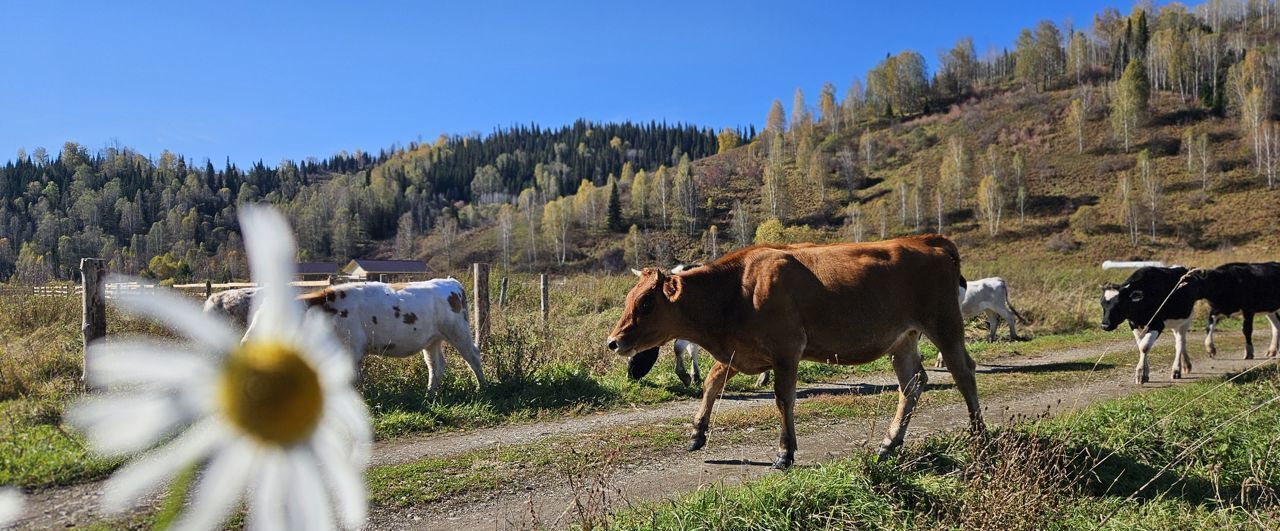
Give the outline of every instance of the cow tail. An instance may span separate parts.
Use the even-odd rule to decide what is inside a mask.
[[[1006,297],[1006,304],[1009,309],[1018,320],[1022,324],[1028,324],[1028,322],[1013,306],[1010,299],[1009,301]]]

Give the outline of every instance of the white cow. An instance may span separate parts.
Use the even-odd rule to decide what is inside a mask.
[[[988,325],[988,341],[995,342],[996,330],[1001,320],[1008,324],[1011,339],[1018,340],[1015,319],[1025,321],[1009,303],[1007,283],[1001,277],[991,277],[967,282],[965,289],[958,294],[962,315],[966,321],[980,314],[985,313]],[[943,367],[944,363],[940,355],[935,366]]]
[[[231,289],[214,293],[208,297],[204,304],[203,310],[205,314],[219,313],[225,316],[242,327],[248,326],[254,296],[261,288],[255,287]]]
[[[330,287],[298,297],[309,307],[317,308],[331,316],[337,337],[351,350],[358,373],[364,355],[369,354],[397,357],[406,357],[421,352],[429,370],[428,392],[438,390],[445,366],[442,345],[445,340],[458,351],[470,367],[479,386],[485,386],[479,350],[471,340],[463,284],[452,278],[417,282],[389,284],[379,282],[351,283]]]

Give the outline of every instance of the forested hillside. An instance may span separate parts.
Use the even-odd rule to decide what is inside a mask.
[[[86,147],[69,142],[54,156],[40,148],[18,156],[0,168],[0,277],[31,284],[72,277],[81,257],[107,257],[113,271],[177,280],[243,278],[246,274],[236,217],[236,205],[260,200],[281,204],[291,214],[299,233],[302,258],[342,260],[363,256],[382,240],[413,241],[432,226],[469,228],[480,222],[467,202],[482,204],[512,200],[525,187],[575,191],[581,180],[602,185],[627,164],[641,168],[672,164],[685,152],[701,157],[716,151],[715,133],[683,125],[578,123],[556,129],[517,126],[482,137],[440,137],[437,142],[384,150],[375,156],[366,153],[340,154],[323,160],[283,161],[273,167],[257,162],[246,170],[228,162],[220,169],[207,161],[197,164],[165,151],[154,160],[126,148],[110,147],[91,153]]]
[[[891,55],[841,90],[828,82],[812,100],[797,88],[789,110],[776,100],[767,109],[763,130],[712,130],[680,125],[577,123],[557,129],[515,127],[482,137],[444,137],[433,143],[301,163],[219,169],[166,154],[154,160],[117,148],[93,153],[69,143],[57,157],[24,153],[0,169],[4,203],[0,207],[0,275],[28,283],[69,276],[80,256],[105,256],[114,270],[166,278],[243,278],[235,204],[263,200],[283,205],[298,230],[304,260],[365,256],[423,258],[440,272],[474,259],[519,269],[608,269],[706,259],[750,242],[865,240],[936,230],[957,238],[969,256],[1043,255],[1077,264],[1105,257],[1158,257],[1280,243],[1270,223],[1280,212],[1274,187],[1280,167],[1280,128],[1276,121],[1280,55],[1277,6],[1270,2],[1215,0],[1194,6],[1140,4],[1126,15],[1109,8],[1081,26],[1043,21],[1012,36],[1012,48],[979,52],[965,36],[933,61],[910,49]]]

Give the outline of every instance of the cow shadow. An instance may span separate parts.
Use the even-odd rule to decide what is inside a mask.
[[[830,396],[841,396],[845,395],[866,396],[894,392],[898,392],[898,384],[881,384],[855,383],[846,385],[824,385],[797,389],[797,399],[803,399]],[[720,400],[735,401],[772,399],[775,394],[771,391],[761,391],[757,392],[746,392],[723,396]],[[954,388],[953,384],[938,384],[930,383],[925,386],[926,391]]]
[[[1080,372],[1092,370],[1106,370],[1116,367],[1111,363],[1097,363],[1078,361],[1071,362],[1058,362],[1042,364],[1016,365],[1005,365],[983,364],[979,365],[975,372],[982,374],[1020,373],[1030,374],[1056,372]]]

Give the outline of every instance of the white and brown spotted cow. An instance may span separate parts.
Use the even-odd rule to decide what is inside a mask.
[[[429,369],[429,392],[439,388],[445,366],[441,343],[446,341],[458,351],[470,367],[479,386],[484,386],[480,352],[471,340],[463,285],[453,278],[417,282],[390,284],[375,282],[343,284],[303,295],[299,298],[308,306],[318,308],[332,316],[337,336],[346,343],[353,355],[357,370],[365,354],[405,357],[422,352]]]

